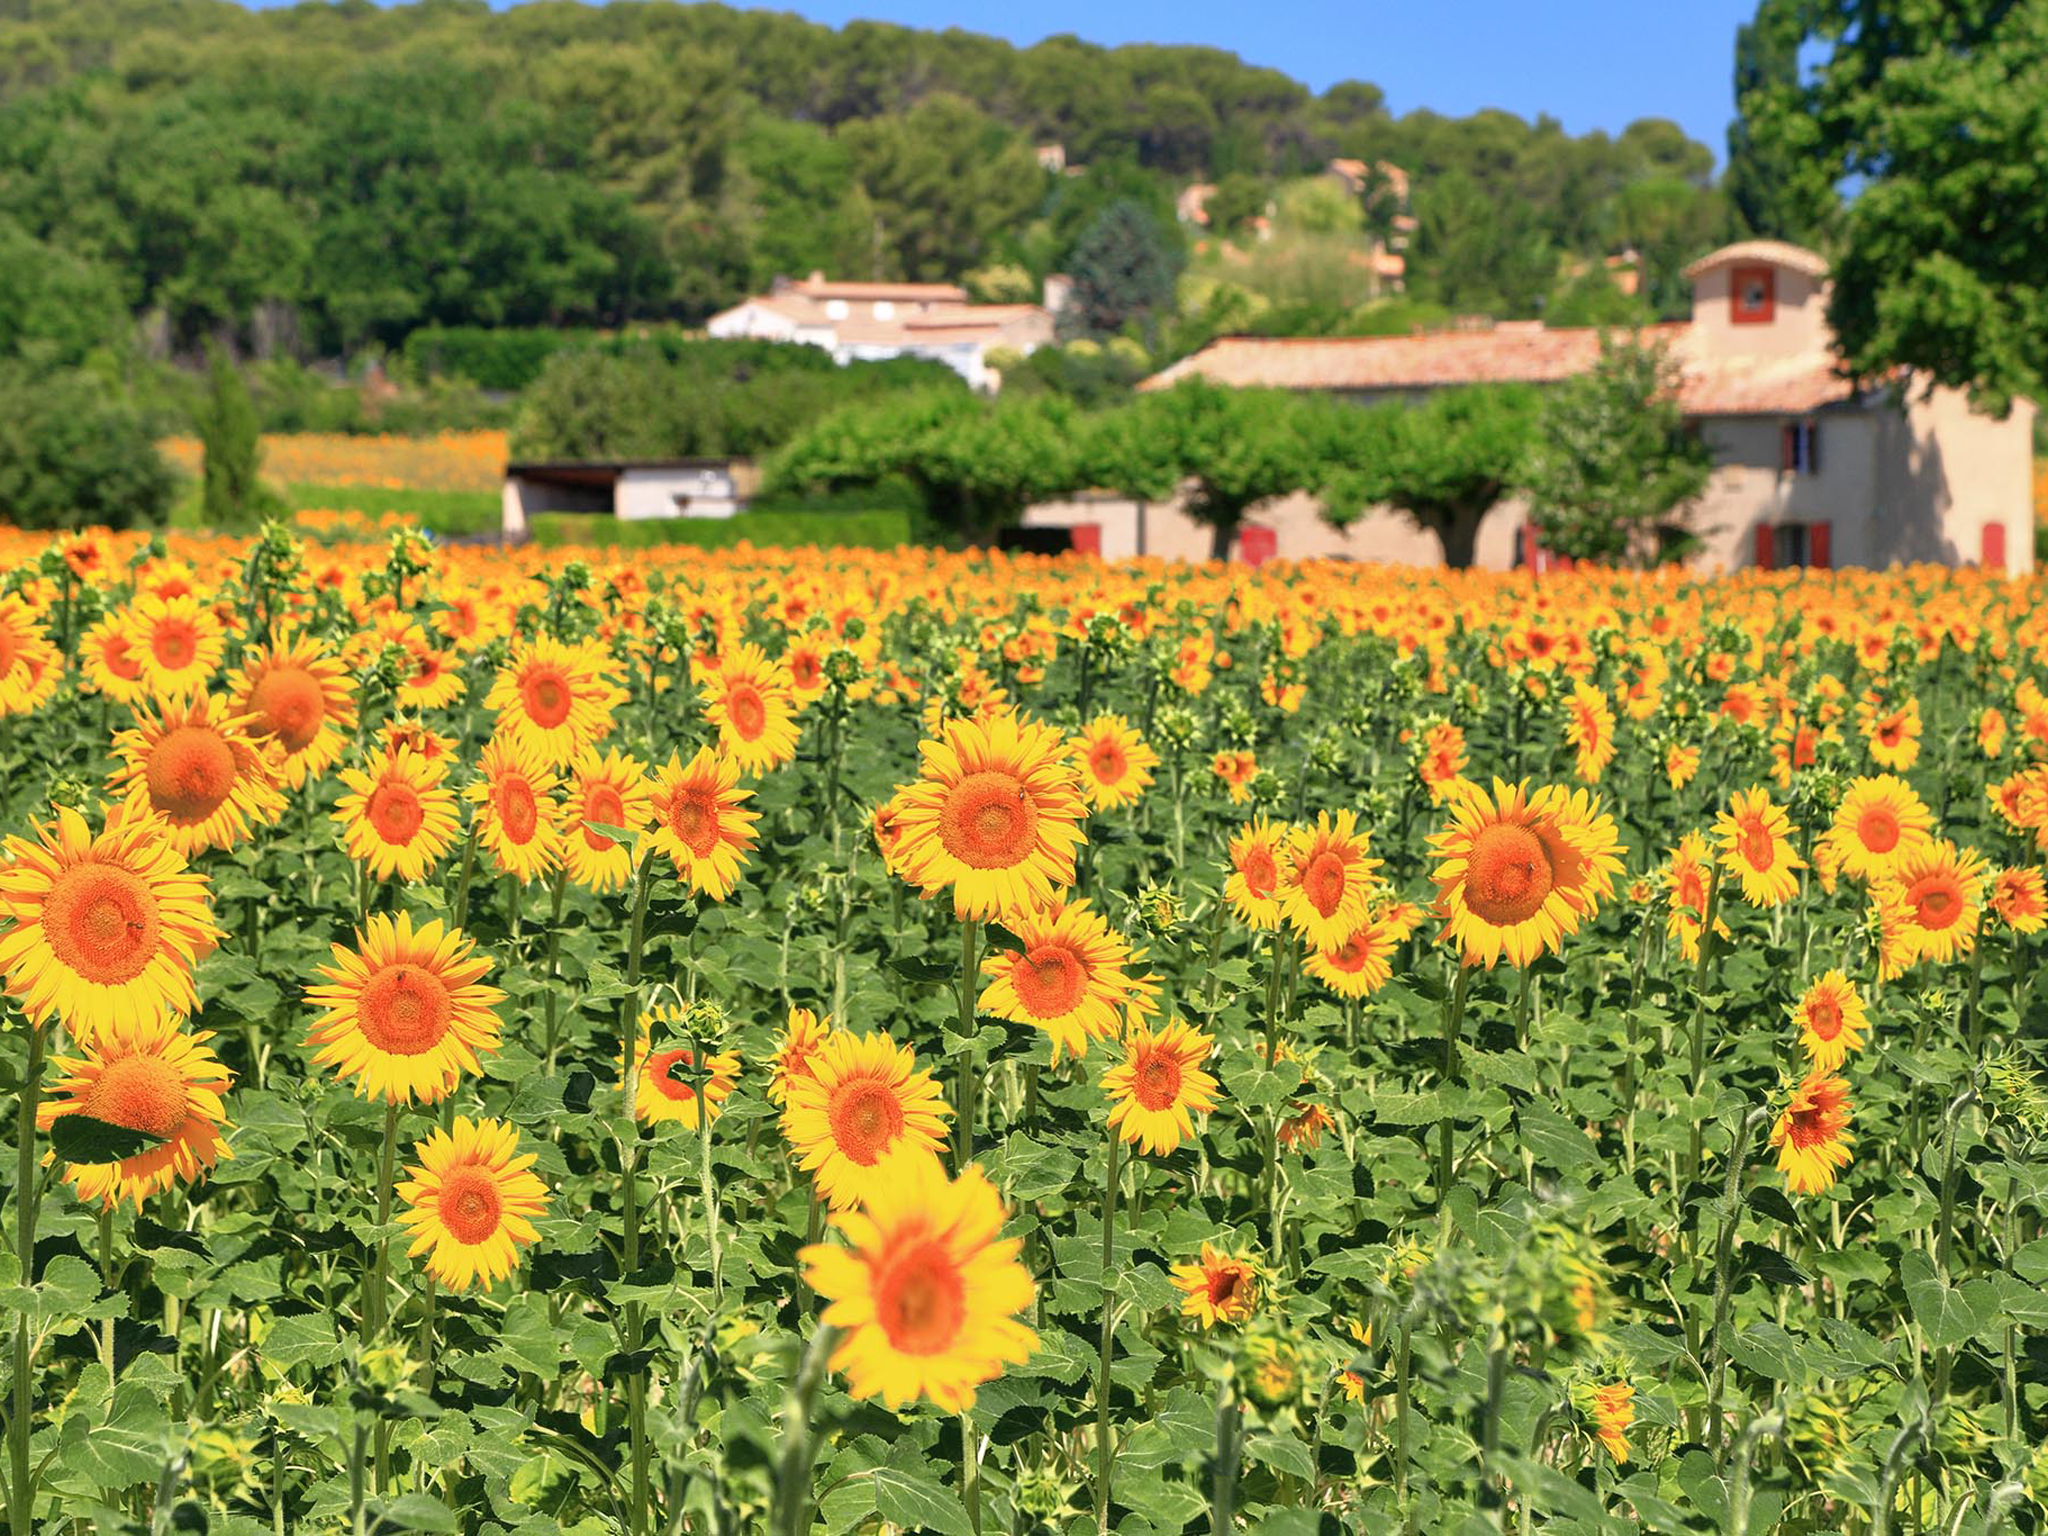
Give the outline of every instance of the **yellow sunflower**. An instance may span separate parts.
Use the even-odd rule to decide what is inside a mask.
[[[1079,824],[1086,812],[1057,729],[1003,714],[985,721],[957,720],[945,724],[940,739],[921,742],[921,777],[897,792],[900,861],[907,877],[929,895],[951,885],[957,916],[981,920],[1047,901],[1074,880],[1074,853],[1083,840]]]
[[[779,1105],[786,1105],[790,1087],[796,1081],[812,1077],[812,1059],[834,1032],[830,1017],[821,1019],[813,1010],[793,1006],[789,1011],[785,1033],[777,1043],[769,1083],[765,1092],[770,1101]]]
[[[459,829],[455,794],[446,784],[447,758],[427,759],[405,747],[376,759],[369,769],[343,769],[340,775],[348,791],[339,800],[331,818],[343,827],[349,856],[367,863],[374,878],[421,881],[454,844]]]
[[[1258,1305],[1260,1290],[1256,1266],[1248,1256],[1233,1255],[1203,1241],[1199,1262],[1172,1265],[1171,1282],[1183,1294],[1182,1315],[1199,1322],[1205,1331],[1219,1323],[1241,1323],[1249,1319]]]
[[[498,1049],[500,1023],[493,1010],[505,993],[480,981],[492,965],[460,932],[433,921],[415,931],[410,914],[391,915],[373,914],[359,934],[356,950],[333,945],[334,966],[319,968],[327,983],[308,988],[308,1001],[325,1011],[310,1030],[308,1044],[318,1048],[312,1059],[354,1079],[357,1094],[393,1103],[437,1102],[453,1090],[463,1071],[480,1072],[479,1054]]]
[[[1549,785],[1530,794],[1525,784],[1509,785],[1496,778],[1492,794],[1478,787],[1451,804],[1451,821],[1429,841],[1440,861],[1432,877],[1439,888],[1438,910],[1445,920],[1444,937],[1456,941],[1466,963],[1491,966],[1503,957],[1520,966],[1547,952],[1556,952],[1611,892],[1623,850],[1611,820],[1586,793]]]
[[[248,719],[230,715],[228,705],[205,694],[166,703],[160,716],[138,706],[136,727],[117,732],[113,744],[123,763],[110,777],[110,788],[125,796],[133,814],[161,817],[172,845],[187,858],[210,848],[229,848],[249,835],[253,826],[274,824],[286,806],[278,786],[275,750],[248,735]]]
[[[454,652],[416,641],[404,648],[412,664],[400,678],[396,692],[399,705],[405,709],[420,711],[446,708],[462,698],[468,686],[461,670],[461,660]]]
[[[2048,926],[2048,881],[2044,881],[2043,871],[2033,868],[2006,868],[1996,874],[1990,899],[1992,909],[2016,934],[2033,934]]]
[[[1844,793],[1824,842],[1835,855],[1837,871],[1859,881],[1873,881],[1887,875],[1903,855],[1923,849],[1932,839],[1934,817],[1907,783],[1892,775],[1855,778]]]
[[[1037,1343],[1035,1333],[1014,1319],[1035,1301],[1034,1283],[1018,1259],[1021,1242],[999,1236],[1005,1215],[998,1192],[976,1166],[951,1180],[933,1156],[905,1158],[865,1199],[861,1210],[833,1216],[848,1245],[816,1244],[800,1250],[807,1285],[828,1301],[821,1321],[845,1332],[828,1363],[846,1374],[851,1397],[879,1397],[892,1409],[926,1398],[944,1410],[964,1412],[973,1405],[977,1387],[1029,1358]]]
[[[509,660],[497,675],[483,703],[498,714],[500,729],[533,746],[550,768],[562,768],[611,731],[613,710],[627,697],[609,676],[610,658],[598,642],[567,644],[544,635],[516,646]]]
[[[1309,942],[1320,947],[1334,947],[1342,943],[1365,918],[1377,884],[1373,873],[1382,862],[1369,856],[1369,836],[1357,830],[1355,814],[1347,809],[1335,813],[1319,812],[1315,825],[1295,828],[1282,850],[1276,892],[1284,919]]]
[[[1391,960],[1405,933],[1382,917],[1369,917],[1340,944],[1327,948],[1313,948],[1304,963],[1305,970],[1333,992],[1346,999],[1368,997],[1391,980]]]
[[[632,846],[592,830],[592,824],[615,827],[637,835],[652,818],[652,793],[643,762],[616,750],[602,754],[590,748],[576,759],[569,782],[562,859],[571,881],[600,893],[624,888],[633,872]]]
[[[286,635],[271,646],[253,648],[227,685],[236,713],[249,717],[251,734],[270,740],[280,754],[279,769],[281,781],[293,789],[321,775],[338,762],[356,725],[355,689],[341,660],[315,641]]]
[[[736,885],[746,852],[753,847],[758,813],[741,807],[752,792],[738,788],[738,764],[702,746],[686,767],[674,752],[653,787],[651,807],[655,820],[653,846],[673,859],[679,877],[697,891],[722,901]]]
[[[1228,849],[1231,871],[1225,882],[1224,895],[1234,913],[1255,931],[1271,931],[1279,926],[1283,907],[1278,894],[1280,854],[1293,829],[1262,816],[1233,834]]]
[[[1085,1055],[1089,1038],[1108,1039],[1117,1034],[1123,1009],[1131,1003],[1134,991],[1123,967],[1137,959],[1127,944],[1084,899],[1009,914],[1006,925],[1022,947],[991,954],[982,963],[982,975],[989,980],[979,999],[980,1010],[1016,1023],[1032,1025],[1048,1034],[1055,1064],[1064,1052],[1077,1057]]]
[[[108,613],[86,631],[80,642],[79,653],[85,686],[117,704],[129,706],[139,705],[150,696],[148,686],[143,678],[138,641],[128,612]],[[8,663],[10,630],[0,623],[0,672],[11,671],[14,663]]]
[[[145,684],[158,701],[175,699],[204,690],[221,663],[225,641],[219,621],[211,609],[192,595],[168,597],[146,594],[137,599],[130,610],[138,644],[138,656]]]
[[[0,717],[32,711],[47,693],[47,683],[59,669],[57,655],[34,611],[19,594],[10,593],[0,597]]]
[[[1848,1127],[1853,1113],[1847,1084],[1841,1077],[1818,1069],[1811,1072],[1793,1093],[1775,1125],[1770,1140],[1778,1152],[1778,1167],[1786,1175],[1788,1187],[1795,1193],[1823,1192],[1834,1184],[1838,1169],[1850,1162]]]
[[[112,1207],[125,1198],[139,1209],[145,1199],[180,1182],[193,1183],[221,1158],[233,1156],[220,1134],[227,1128],[223,1099],[233,1075],[205,1046],[212,1033],[185,1034],[172,1014],[156,1009],[106,1026],[82,1044],[81,1055],[53,1058],[60,1079],[38,1109],[37,1127],[47,1133],[59,1118],[78,1114],[152,1136],[158,1145],[113,1163],[67,1164],[62,1175],[82,1201]]]
[[[496,869],[524,884],[549,872],[561,861],[561,808],[553,794],[560,781],[531,744],[511,736],[495,736],[479,755],[478,776],[464,790],[465,797],[478,807],[473,817],[477,841],[491,853]]]
[[[1193,1116],[1212,1111],[1220,1084],[1201,1065],[1213,1050],[1214,1040],[1175,1020],[1156,1034],[1145,1023],[1135,1023],[1124,1038],[1124,1060],[1107,1070],[1101,1086],[1112,1101],[1108,1122],[1124,1139],[1150,1154],[1169,1153],[1195,1134]]]
[[[519,1262],[519,1248],[538,1241],[532,1219],[546,1212],[547,1188],[532,1170],[538,1154],[520,1154],[518,1131],[505,1122],[457,1115],[450,1130],[436,1129],[412,1149],[416,1161],[394,1193],[408,1207],[397,1216],[411,1238],[409,1256],[427,1255],[427,1270],[436,1282],[451,1290],[466,1291],[481,1282],[486,1288],[511,1274]]]
[[[59,806],[54,825],[36,824],[33,839],[10,835],[0,867],[0,909],[11,924],[0,936],[0,972],[28,1018],[39,1023],[54,1013],[73,1036],[88,1042],[113,1025],[169,1010],[182,1017],[197,1008],[192,968],[222,937],[210,918],[206,877],[188,870],[159,820],[109,807],[102,832],[95,837],[78,811]]]
[[[1792,1011],[1801,1044],[1813,1066],[1822,1071],[1835,1071],[1851,1052],[1863,1049],[1869,1023],[1864,1003],[1842,970],[1830,970],[1810,985]]]
[[[691,1130],[698,1128],[700,1101],[708,1105],[709,1122],[716,1123],[725,1100],[734,1092],[741,1065],[737,1052],[707,1053],[701,1071],[693,1048],[666,1044],[659,1052],[653,1049],[653,1034],[657,1028],[668,1034],[680,1022],[685,1011],[671,1003],[642,1013],[635,1051],[641,1065],[634,1110],[636,1120],[648,1123],[674,1121]],[[633,1061],[621,1050],[621,1088],[632,1071]]]
[[[1765,908],[1777,906],[1795,895],[1798,889],[1797,871],[1807,866],[1790,844],[1791,825],[1786,810],[1772,804],[1767,788],[1755,787],[1734,794],[1729,811],[1717,814],[1714,831],[1720,846],[1719,862],[1724,870],[1739,877],[1743,898],[1752,905]]]
[[[1612,762],[1616,752],[1614,715],[1604,692],[1584,682],[1574,683],[1572,696],[1567,702],[1567,741],[1575,750],[1575,775],[1586,784],[1598,783],[1607,765]]]
[[[757,775],[795,758],[799,737],[795,705],[784,672],[755,645],[743,643],[715,660],[701,690],[705,718],[718,732],[720,750],[748,774]]]
[[[1093,810],[1108,810],[1135,803],[1153,780],[1152,771],[1161,760],[1121,715],[1101,715],[1091,722],[1071,741],[1069,751],[1079,776],[1082,793]]]
[[[1954,843],[1942,839],[1901,856],[1873,889],[1873,897],[1898,925],[1902,948],[1883,972],[1886,979],[1923,960],[1946,963],[1972,951],[1987,878],[1983,858],[1973,849],[1958,850]]]
[[[810,1056],[810,1075],[787,1080],[782,1126],[801,1168],[812,1174],[820,1196],[836,1211],[873,1198],[888,1186],[882,1165],[894,1155],[907,1149],[933,1155],[941,1145],[945,1121],[952,1113],[928,1071],[917,1068],[912,1051],[879,1033],[863,1036],[837,1030]]]

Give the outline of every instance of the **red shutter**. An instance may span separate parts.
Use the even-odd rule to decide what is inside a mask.
[[[1774,531],[1770,524],[1759,524],[1755,531],[1755,564],[1758,569],[1769,570],[1774,567]]]
[[[1790,473],[1796,472],[1798,465],[1798,428],[1796,424],[1788,423],[1781,428],[1781,472]]]
[[[1984,524],[1981,531],[1981,565],[1987,570],[2006,571],[2006,529],[2002,522]]]
[[[1821,570],[1831,568],[1831,523],[1823,520],[1808,525],[1808,565]]]
[[[1098,556],[1102,553],[1102,526],[1097,523],[1085,523],[1071,526],[1071,547],[1075,552]]]
[[[1806,448],[1804,470],[1808,475],[1816,475],[1820,473],[1819,454],[1819,434],[1817,421],[1805,424]]]
[[[1532,523],[1525,523],[1520,530],[1520,537],[1523,565],[1532,573],[1536,572],[1539,564],[1539,553],[1540,549],[1537,531]]]
[[[1257,566],[1275,557],[1277,553],[1277,533],[1273,528],[1255,525],[1246,525],[1241,531],[1239,539],[1239,558],[1248,565]]]

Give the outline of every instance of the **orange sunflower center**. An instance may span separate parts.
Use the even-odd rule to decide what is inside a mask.
[[[1348,974],[1354,974],[1362,971],[1371,953],[1371,948],[1358,937],[1354,936],[1335,949],[1326,951],[1324,957],[1325,962],[1333,968]]]
[[[153,806],[177,824],[190,824],[204,820],[227,800],[234,787],[237,772],[233,751],[217,732],[204,727],[187,725],[170,730],[157,742],[147,761],[145,777]]]
[[[816,685],[821,677],[821,664],[815,653],[800,650],[791,660],[791,676],[798,687],[808,689]]]
[[[1132,1069],[1132,1094],[1140,1106],[1147,1111],[1156,1112],[1170,1108],[1178,1099],[1182,1083],[1183,1071],[1180,1059],[1169,1051],[1153,1050],[1145,1053]]]
[[[521,694],[526,712],[535,725],[550,729],[561,726],[569,717],[574,703],[574,692],[568,680],[558,671],[550,669],[531,671],[521,682]]]
[[[483,1168],[464,1166],[443,1173],[438,1205],[441,1223],[458,1242],[473,1246],[484,1242],[498,1231],[502,1214],[502,1199],[495,1180]]]
[[[140,677],[140,664],[131,652],[129,638],[123,634],[108,638],[102,649],[102,659],[109,672],[114,676],[125,681],[133,681]],[[17,653],[17,648],[11,636],[0,632],[0,675],[11,669]]]
[[[1897,816],[1888,806],[1875,805],[1863,811],[1856,824],[1857,837],[1867,851],[1876,854],[1888,853],[1897,847],[1901,834],[1901,828]]]
[[[1760,872],[1770,871],[1776,863],[1776,845],[1770,829],[1761,818],[1751,817],[1742,821],[1736,844],[1737,853],[1754,869]]]
[[[454,1008],[447,987],[437,975],[419,965],[400,962],[379,969],[363,986],[357,1003],[357,1017],[362,1034],[376,1049],[395,1055],[420,1055],[435,1048],[449,1032]]]
[[[1842,1119],[1836,1106],[1831,1100],[1816,1097],[1806,1102],[1796,1102],[1789,1115],[1788,1139],[1797,1147],[1806,1148],[1832,1140],[1841,1129]]]
[[[705,789],[684,789],[676,792],[668,808],[669,825],[677,837],[698,857],[708,857],[719,841],[720,823],[718,807],[711,792]]]
[[[752,741],[761,735],[767,723],[767,713],[764,701],[758,689],[749,682],[736,682],[728,686],[725,702],[727,717],[736,733],[744,740]]]
[[[658,1089],[665,1097],[678,1102],[687,1102],[696,1096],[694,1086],[688,1078],[694,1076],[695,1065],[693,1053],[687,1047],[655,1054],[648,1061],[645,1069],[651,1076]],[[679,1068],[686,1076],[681,1078],[677,1075]]]
[[[299,667],[283,666],[267,671],[252,690],[249,708],[290,753],[302,751],[313,742],[325,717],[325,699],[320,683],[311,673]]]
[[[1082,999],[1087,979],[1087,967],[1071,949],[1053,945],[1042,945],[1021,956],[1012,968],[1012,984],[1027,1011],[1041,1018],[1060,1017],[1072,1012]]]
[[[529,843],[536,833],[538,822],[537,804],[531,784],[523,775],[514,774],[503,777],[493,789],[493,799],[500,823],[506,834],[515,844]]]
[[[948,794],[937,819],[941,844],[962,863],[977,869],[1009,868],[1023,862],[1035,843],[1039,811],[1025,783],[1015,775],[1005,771],[985,770],[967,775]]]
[[[583,820],[605,825],[620,826],[624,823],[625,813],[621,795],[610,784],[599,784],[590,787],[585,794],[583,804]],[[615,840],[593,831],[587,825],[582,832],[591,851],[604,852],[616,846]]]
[[[1118,784],[1124,777],[1128,768],[1128,760],[1120,743],[1112,738],[1100,741],[1092,748],[1088,759],[1090,770],[1099,782],[1109,785]]]
[[[1465,905],[1482,919],[1497,926],[1509,926],[1526,921],[1540,911],[1554,884],[1555,876],[1549,853],[1542,839],[1526,826],[1498,824],[1483,828],[1475,837],[1469,857],[1465,885]]]
[[[1326,849],[1314,855],[1303,869],[1301,875],[1302,891],[1313,907],[1324,917],[1328,917],[1338,909],[1345,893],[1347,881],[1347,867],[1342,857],[1334,851]]]
[[[1210,1274],[1208,1296],[1212,1305],[1219,1307],[1225,1306],[1238,1299],[1242,1277],[1235,1267],[1227,1267]]]
[[[889,1256],[874,1274],[873,1288],[876,1317],[894,1348],[902,1353],[922,1356],[939,1354],[955,1344],[965,1317],[965,1280],[957,1263],[940,1243],[928,1239]]]
[[[1277,870],[1272,851],[1269,847],[1259,846],[1248,850],[1239,866],[1246,888],[1252,896],[1263,899],[1271,896],[1277,880]]]
[[[152,654],[159,665],[172,670],[182,669],[192,664],[197,654],[198,638],[194,626],[184,620],[169,620],[158,623],[153,629],[149,638]]]
[[[142,879],[127,869],[107,864],[89,863],[72,866],[59,874],[43,903],[41,926],[56,958],[85,981],[116,986],[140,975],[157,952],[160,924],[157,898]]]
[[[861,1166],[873,1166],[901,1133],[904,1121],[901,1103],[886,1084],[872,1079],[857,1079],[841,1084],[835,1092],[827,1114],[838,1151]]]
[[[95,1118],[164,1139],[174,1136],[185,1123],[188,1105],[186,1080],[176,1067],[158,1055],[133,1055],[109,1061],[83,1100],[83,1111]]]
[[[1814,1035],[1824,1041],[1832,1041],[1840,1032],[1844,1023],[1841,1005],[1834,996],[1823,994],[1811,999],[1807,1009],[1807,1025]]]
[[[408,846],[423,827],[426,810],[416,789],[410,783],[387,779],[379,784],[368,799],[366,810],[367,818],[372,828],[385,843],[395,846]]]
[[[1943,929],[1956,925],[1965,910],[1963,894],[1954,881],[1944,874],[1937,873],[1923,878],[1908,888],[1907,898],[1913,909],[1916,922],[1925,929]]]

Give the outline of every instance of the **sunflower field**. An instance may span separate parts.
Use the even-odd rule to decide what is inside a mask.
[[[2048,1528],[2048,1093],[2040,1077],[2048,792],[2048,624],[2040,584],[1963,571],[1511,576],[1278,563],[1255,570],[925,552],[640,550],[611,562],[433,545],[416,533],[309,547],[276,526],[250,539],[0,533],[0,1086],[11,1099],[0,1259],[0,1472],[9,1532],[749,1532],[2025,1532]]]

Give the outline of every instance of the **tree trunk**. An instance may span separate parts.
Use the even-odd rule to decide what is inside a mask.
[[[1437,524],[1436,530],[1442,546],[1445,565],[1453,569],[1468,569],[1475,562],[1477,535],[1483,514],[1473,515],[1460,511],[1447,517]]]
[[[1216,522],[1211,525],[1212,535],[1210,558],[1217,562],[1227,561],[1230,557],[1232,544],[1238,530],[1235,523]]]

